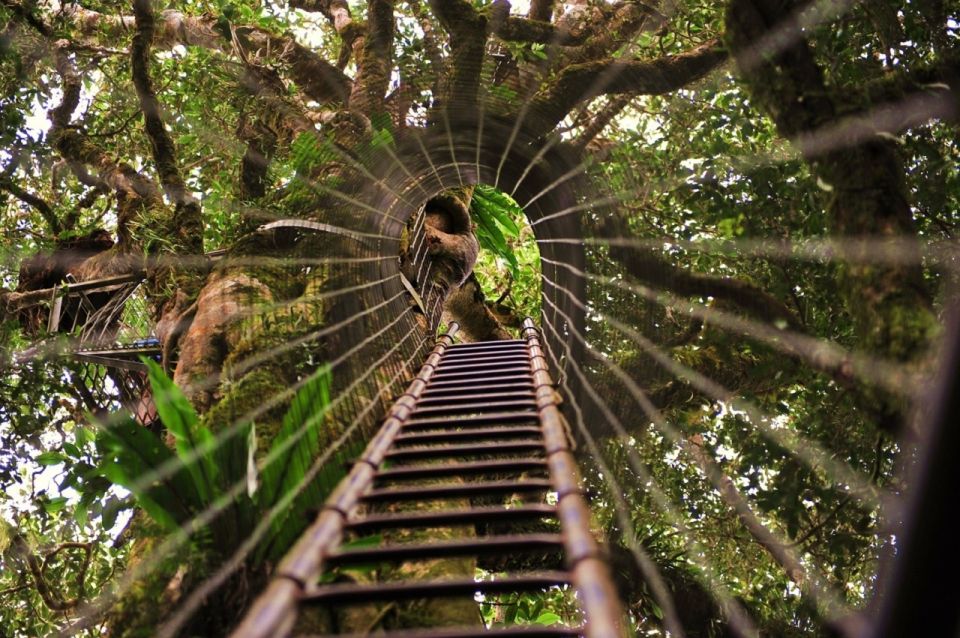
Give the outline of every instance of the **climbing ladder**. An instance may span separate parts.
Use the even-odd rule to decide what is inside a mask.
[[[235,632],[233,638],[248,638],[289,635],[302,608],[319,605],[332,607],[389,601],[465,597],[543,590],[556,586],[572,585],[585,620],[583,627],[523,626],[489,629],[482,626],[409,630],[386,634],[436,638],[465,638],[471,636],[577,636],[612,638],[624,635],[620,608],[607,566],[589,528],[590,516],[536,326],[527,318],[521,340],[452,344],[457,325],[441,336],[416,378],[391,407],[381,428],[328,499],[317,518],[278,566],[275,577]],[[540,556],[562,552],[564,571],[526,571],[491,580],[460,579],[318,584],[322,572],[336,567],[463,557],[499,556],[504,557]],[[559,533],[516,533],[438,540],[390,543],[374,547],[341,547],[343,535],[362,536],[385,530],[411,530],[480,524],[506,525],[550,519],[559,521]],[[472,505],[404,512],[401,503],[452,502]],[[525,504],[506,507],[507,498],[523,494]]]

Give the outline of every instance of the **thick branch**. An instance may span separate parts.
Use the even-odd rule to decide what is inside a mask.
[[[828,84],[796,16],[784,16],[780,3],[769,0],[736,0],[729,5],[726,19],[731,49],[751,93],[752,103],[772,117],[781,136],[797,139],[826,138],[823,132],[836,123],[841,114],[857,108],[846,101],[851,93]],[[816,176],[830,187],[829,218],[832,232],[848,236],[916,237],[916,230],[904,180],[904,168],[895,145],[883,137],[863,134],[862,127],[834,131],[828,143],[802,146]],[[932,303],[919,266],[863,266],[851,263],[840,270],[848,308],[867,349],[901,361],[915,360],[924,352],[937,321],[932,311]],[[762,48],[774,28],[790,43],[770,55]]]
[[[53,34],[49,26],[43,22],[43,20],[38,17],[27,7],[19,3],[12,0],[2,0],[2,6],[6,7],[15,15],[27,23],[35,29],[42,35],[53,38]]]
[[[69,126],[72,115],[79,103],[80,93],[80,78],[73,62],[64,49],[66,42],[61,42],[56,51],[56,68],[62,80],[63,100],[49,113],[52,124],[48,136],[53,146],[67,162],[94,167],[98,172],[100,179],[117,193],[119,208],[117,223],[118,238],[125,247],[131,240],[127,227],[129,222],[143,205],[162,205],[162,198],[155,184],[140,174],[128,164],[115,162],[112,156],[99,148],[75,128]]]
[[[475,108],[487,35],[487,17],[475,9],[471,3],[466,0],[429,0],[430,7],[449,36],[451,52],[448,64],[448,73],[441,91],[440,101],[443,108],[450,110],[459,107],[470,109]]]
[[[534,98],[533,107],[542,119],[543,133],[550,132],[576,105],[600,95],[627,93],[638,95],[654,95],[672,92],[700,79],[719,66],[726,60],[727,54],[714,40],[689,51],[676,55],[666,56],[653,60],[630,60],[608,59],[569,66],[562,70],[553,84]]]
[[[467,341],[475,341],[503,340],[512,338],[489,308],[485,302],[485,298],[475,274],[471,274],[461,286],[453,290],[444,303],[444,310],[453,320],[457,321]]]
[[[0,189],[7,191],[22,202],[34,208],[43,218],[49,227],[51,232],[54,236],[58,235],[63,230],[59,219],[52,207],[42,198],[22,188],[13,181],[4,177],[0,177]]]
[[[308,97],[320,103],[331,101],[347,101],[352,81],[338,69],[309,49],[301,45],[292,37],[278,36],[257,27],[237,25],[231,27],[236,36],[219,28],[221,24],[218,17],[210,15],[190,16],[176,10],[165,10],[156,15],[153,44],[156,49],[169,49],[177,45],[194,46],[252,58],[275,55],[280,62],[289,66],[290,77]],[[83,35],[93,36],[104,30],[108,37],[122,37],[136,27],[135,16],[111,16],[74,5],[66,5],[63,14],[70,16]]]
[[[589,20],[576,30],[584,44],[566,51],[561,62],[565,66],[603,60],[611,56],[619,49],[628,45],[626,55],[632,54],[628,44],[632,41],[635,35],[642,29],[652,30],[663,23],[664,19],[651,7],[643,3],[629,2],[611,6],[601,5],[595,8],[604,18]],[[656,16],[658,20],[650,21],[651,16]]]
[[[560,45],[573,45],[582,43],[584,39],[583,33],[576,35],[568,31],[556,27],[547,22],[513,16],[509,16],[495,26],[494,33],[503,40]]]
[[[730,304],[754,317],[773,324],[784,322],[793,329],[800,329],[800,322],[791,310],[780,300],[750,283],[737,279],[696,273],[670,264],[651,252],[613,245],[610,249],[610,256],[622,264],[632,276],[655,290],[668,290],[682,296],[712,297]]]
[[[898,68],[881,79],[866,83],[862,90],[868,104],[874,107],[879,103],[887,103],[896,104],[909,96],[925,94],[932,97],[938,97],[949,102],[947,116],[955,119],[960,118],[960,48],[955,48],[946,52],[932,64],[903,69]]]
[[[574,142],[575,146],[581,149],[586,148],[610,123],[616,116],[620,114],[623,110],[636,96],[629,93],[624,93],[614,97],[598,112],[584,129],[580,136]]]
[[[174,141],[166,130],[161,115],[161,107],[154,91],[149,73],[150,55],[150,48],[155,32],[155,22],[150,0],[133,0],[137,28],[133,38],[131,50],[132,76],[144,118],[145,129],[151,144],[154,159],[161,184],[169,197],[177,207],[191,207],[197,216],[197,223],[190,226],[199,226],[199,204],[188,191],[178,168]],[[197,228],[190,228],[191,233]]]
[[[723,473],[714,460],[712,456],[704,447],[701,435],[695,435],[683,442],[683,448],[712,483],[724,502],[734,511],[744,528],[784,571],[790,580],[803,589],[808,579],[806,571],[791,550],[769,529],[761,522],[737,488],[732,479]]]
[[[392,66],[392,50],[394,30],[393,0],[368,0],[368,12],[365,33],[355,51],[357,73],[350,99],[350,108],[369,115],[385,112],[384,99],[389,85]]]
[[[13,553],[26,563],[28,569],[34,581],[35,588],[46,606],[53,611],[64,611],[75,608],[80,604],[83,594],[83,587],[85,579],[92,557],[92,543],[67,542],[58,546],[46,554],[41,562],[22,535],[16,534],[11,544]],[[75,585],[78,590],[77,598],[65,600],[55,591],[51,587],[46,578],[46,570],[51,561],[61,553],[70,549],[80,549],[84,551],[84,556],[75,580]]]
[[[550,22],[552,19],[555,0],[531,0],[528,16],[530,19],[545,22]]]

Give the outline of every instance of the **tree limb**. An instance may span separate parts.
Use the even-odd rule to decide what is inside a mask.
[[[625,45],[629,45],[624,55],[632,55],[629,44],[641,29],[653,30],[648,23],[650,16],[657,16],[658,20],[649,24],[660,25],[664,20],[653,8],[643,3],[629,2],[610,6],[601,5],[595,9],[603,14],[603,20],[588,21],[579,31],[579,37],[573,42],[583,42],[579,46],[566,50],[561,60],[563,66],[603,60]]]
[[[713,297],[728,303],[752,316],[772,324],[783,322],[792,329],[801,330],[801,322],[785,303],[754,285],[738,279],[697,273],[672,265],[651,251],[636,249],[622,245],[610,245],[610,257],[621,263],[632,276],[655,290],[669,290],[681,296]],[[630,235],[619,219],[611,217],[606,220],[601,231],[606,237],[624,237]]]
[[[602,94],[658,95],[674,91],[700,79],[721,65],[727,58],[726,52],[713,40],[681,54],[665,56],[654,60],[633,60],[609,59],[572,65],[563,69],[552,85],[538,94],[533,101],[533,112],[539,113],[543,133],[549,132],[577,105]]]
[[[120,245],[127,246],[132,242],[128,227],[129,222],[136,216],[143,206],[162,205],[162,198],[155,184],[124,162],[117,163],[111,156],[90,142],[88,138],[69,124],[80,98],[80,77],[74,64],[65,51],[66,41],[59,41],[55,52],[56,68],[62,80],[62,102],[50,111],[49,116],[52,124],[48,136],[55,149],[71,164],[89,165],[97,169],[100,179],[117,193],[119,208],[117,222],[117,232]]]
[[[368,0],[367,23],[361,41],[355,47],[355,53],[357,72],[349,101],[350,109],[369,115],[385,113],[384,101],[392,72],[392,50],[394,31],[393,0]]]
[[[33,13],[28,7],[16,2],[12,0],[1,0],[2,6],[7,7],[10,11],[28,24],[41,34],[49,38],[53,38],[53,33],[49,26]]]
[[[432,89],[434,94],[439,93],[439,78],[443,76],[445,67],[445,61],[441,53],[441,47],[437,39],[433,24],[418,0],[406,0],[411,11],[416,18],[423,33],[422,41],[425,55],[430,64],[430,70],[434,78]]]
[[[634,100],[636,96],[630,93],[622,93],[609,100],[584,129],[581,134],[574,142],[574,146],[582,150],[586,148],[606,127],[628,105]]]
[[[25,562],[34,582],[34,586],[46,606],[53,611],[64,611],[75,608],[79,605],[83,595],[83,585],[92,557],[93,543],[68,542],[60,544],[45,554],[42,561],[38,557],[21,534],[16,534],[11,542],[12,550],[19,558]],[[76,598],[65,600],[52,589],[46,578],[46,570],[52,559],[67,549],[82,549],[84,553],[84,558],[76,577],[75,583],[79,593]]]
[[[475,274],[471,273],[464,283],[450,293],[444,304],[444,312],[449,314],[459,325],[468,341],[475,341],[503,340],[512,338],[489,308],[485,302],[485,298]]]
[[[176,10],[166,10],[157,14],[152,45],[158,49],[169,49],[177,45],[192,46],[255,58],[271,54],[284,64],[288,65],[290,77],[308,97],[320,103],[335,101],[346,102],[352,83],[340,70],[289,36],[278,36],[254,26],[232,25],[224,29],[225,20],[212,15],[190,16]],[[70,17],[83,35],[93,36],[104,30],[107,37],[121,37],[136,28],[136,16],[108,15],[70,4],[63,8],[64,15]]]
[[[682,447],[706,476],[728,506],[737,516],[744,528],[784,571],[788,578],[800,588],[805,588],[808,580],[807,572],[797,558],[785,543],[781,542],[776,535],[761,522],[739,491],[730,477],[725,475],[705,447],[701,435],[695,435],[681,442]]]
[[[136,28],[131,47],[132,77],[143,115],[146,132],[151,144],[154,159],[162,187],[175,206],[174,217],[168,229],[178,237],[177,249],[188,254],[201,254],[203,249],[202,244],[203,227],[200,204],[189,191],[178,168],[174,141],[166,130],[161,114],[161,107],[153,88],[149,72],[151,44],[154,40],[155,24],[151,0],[133,0]]]
[[[565,46],[579,44],[584,41],[584,34],[575,34],[557,27],[547,22],[513,16],[508,16],[498,23],[493,30],[498,37],[504,40],[547,44]]]
[[[488,22],[486,15],[476,10],[468,0],[429,0],[430,7],[449,36],[451,53],[447,64],[448,72],[441,90],[440,106],[449,110],[461,107],[472,109],[476,106],[483,57],[485,52]]]
[[[826,137],[821,133],[834,126],[843,114],[860,106],[847,103],[851,92],[830,86],[810,47],[797,15],[784,15],[780,3],[769,0],[735,0],[728,6],[726,21],[730,47],[755,106],[770,115],[783,138],[806,140]],[[818,178],[830,187],[829,215],[830,231],[841,235],[905,238],[917,236],[905,181],[905,171],[897,147],[887,139],[873,134],[864,137],[862,126],[849,131],[840,127],[825,144],[802,144],[804,154]],[[932,301],[919,265],[859,266],[852,262],[839,271],[848,309],[867,350],[900,361],[916,360],[925,350],[938,322],[932,310]],[[789,44],[769,53],[763,47],[774,28]],[[847,256],[855,261],[856,253]]]
[[[5,177],[0,177],[0,189],[8,192],[22,202],[32,207],[41,215],[48,226],[53,236],[59,235],[63,229],[60,221],[57,215],[49,203],[42,198],[22,188],[13,181]]]
[[[528,12],[528,16],[530,19],[545,22],[549,22],[552,20],[555,0],[532,0],[530,4],[530,8]]]

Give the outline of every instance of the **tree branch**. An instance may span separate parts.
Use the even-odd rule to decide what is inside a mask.
[[[609,250],[612,258],[621,263],[632,276],[655,290],[668,290],[682,296],[712,297],[729,303],[752,316],[772,324],[784,322],[792,329],[802,330],[800,321],[786,304],[758,287],[741,280],[697,273],[672,265],[650,251],[636,249],[621,245],[611,245]],[[609,237],[623,237],[629,235],[618,219],[609,219],[604,222],[603,234]]]
[[[595,9],[602,14],[604,19],[589,21],[578,29],[583,44],[566,51],[562,59],[562,65],[567,66],[588,62],[603,60],[625,45],[629,46],[625,55],[632,55],[629,44],[637,33],[644,28],[652,30],[647,21],[653,14],[659,18],[654,24],[659,26],[665,20],[653,8],[643,3],[628,2],[610,6],[601,5]]]
[[[580,44],[584,41],[584,34],[575,34],[546,22],[513,16],[508,16],[495,26],[494,33],[503,40],[537,43],[565,46]]]
[[[916,237],[916,228],[904,180],[905,170],[897,148],[888,140],[872,133],[864,136],[864,126],[835,127],[842,114],[861,106],[848,103],[850,91],[830,86],[808,42],[798,15],[784,15],[780,3],[770,0],[735,0],[728,5],[726,21],[729,44],[744,81],[749,87],[752,104],[770,116],[783,138],[803,140],[802,149],[815,175],[830,187],[829,216],[831,232],[843,235],[905,238]],[[925,352],[929,338],[938,323],[932,309],[932,299],[918,265],[859,266],[852,264],[840,270],[842,290],[865,349],[899,361],[914,361]],[[787,44],[770,53],[765,48],[774,29]],[[815,139],[823,143],[810,144]]]
[[[657,95],[674,91],[700,79],[721,65],[727,59],[727,54],[719,45],[718,41],[714,40],[681,54],[666,56],[653,60],[631,60],[611,59],[572,65],[564,68],[551,86],[538,94],[533,100],[533,112],[538,113],[542,120],[543,133],[550,132],[576,105],[603,94]]]
[[[800,587],[805,589],[808,579],[807,572],[793,553],[782,541],[761,522],[730,478],[723,473],[712,456],[705,449],[701,435],[695,435],[681,442],[682,447],[690,456],[718,492],[725,503],[734,511],[744,528],[784,571],[790,580]]]
[[[636,98],[636,95],[629,93],[624,93],[613,97],[607,102],[584,129],[581,134],[574,142],[574,146],[582,150],[586,148],[606,127],[616,116],[620,114],[627,105]]]
[[[530,4],[530,8],[528,12],[528,16],[531,20],[535,20],[545,22],[549,22],[552,20],[555,0],[532,0]]]
[[[48,226],[54,238],[61,233],[63,229],[60,221],[50,204],[40,197],[20,187],[13,181],[5,177],[0,177],[0,189],[8,192],[22,202],[34,208],[41,215]]]
[[[254,26],[235,25],[224,30],[221,19],[213,15],[189,16],[174,10],[166,10],[157,14],[152,45],[154,48],[167,50],[177,45],[192,46],[255,58],[270,54],[289,67],[290,78],[302,89],[305,95],[319,103],[334,101],[346,102],[352,83],[340,70],[289,36],[278,36]],[[104,30],[106,37],[122,37],[136,28],[136,16],[111,16],[70,4],[63,7],[63,13],[71,18],[84,36],[94,36]]]
[[[362,37],[357,38],[362,41],[355,45],[357,72],[349,102],[351,109],[370,115],[385,112],[384,100],[389,85],[392,67],[392,50],[394,30],[393,0],[368,0],[367,24]]]
[[[474,109],[477,102],[478,89],[487,36],[487,17],[475,9],[471,3],[466,0],[429,0],[430,7],[449,36],[451,53],[447,65],[448,72],[441,89],[440,106],[449,110],[459,107]]]
[[[911,95],[925,93],[929,95],[939,95],[952,103],[950,116],[955,120],[960,117],[960,47],[945,52],[932,64],[903,69],[899,68],[881,79],[866,83],[862,88],[867,103],[875,108],[879,103],[896,103]]]
[[[188,192],[177,165],[176,148],[173,140],[166,130],[161,114],[161,106],[153,88],[149,70],[150,60],[150,49],[155,31],[154,16],[150,0],[134,0],[133,4],[136,22],[136,29],[131,45],[132,78],[139,101],[147,135],[151,144],[154,159],[162,186],[170,199],[178,205],[196,205],[196,201]]]
[[[131,241],[127,226],[143,205],[162,205],[162,199],[156,185],[126,163],[116,163],[112,157],[90,142],[88,138],[69,124],[73,113],[79,103],[80,93],[80,78],[73,62],[65,51],[66,41],[59,41],[55,52],[56,68],[62,80],[63,99],[49,114],[52,124],[48,136],[55,149],[71,164],[88,165],[96,168],[100,179],[117,193],[119,208],[117,223],[117,232],[120,245],[129,245]]]
[[[11,543],[13,553],[24,561],[34,581],[34,586],[46,606],[53,611],[64,611],[75,608],[79,605],[83,595],[83,586],[92,557],[92,543],[69,542],[60,544],[45,554],[42,562],[37,556],[21,534],[16,534]],[[67,549],[82,549],[84,553],[84,558],[76,577],[75,584],[78,590],[78,594],[76,598],[64,600],[50,587],[45,575],[46,570],[52,559]]]
[[[459,325],[468,341],[475,341],[503,340],[512,338],[490,309],[486,303],[485,298],[475,274],[471,273],[463,284],[451,291],[444,304],[444,312],[449,314]]]
[[[8,9],[15,15],[28,24],[41,34],[49,38],[53,38],[53,33],[49,26],[46,24],[27,7],[12,0],[1,0],[0,4]]]

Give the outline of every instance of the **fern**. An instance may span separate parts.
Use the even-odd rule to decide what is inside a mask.
[[[506,262],[514,278],[519,277],[519,262],[507,238],[519,240],[520,229],[514,217],[524,214],[517,204],[511,198],[494,188],[481,185],[476,188],[472,197],[470,211],[473,219],[477,225],[476,234],[481,247],[501,258]]]

